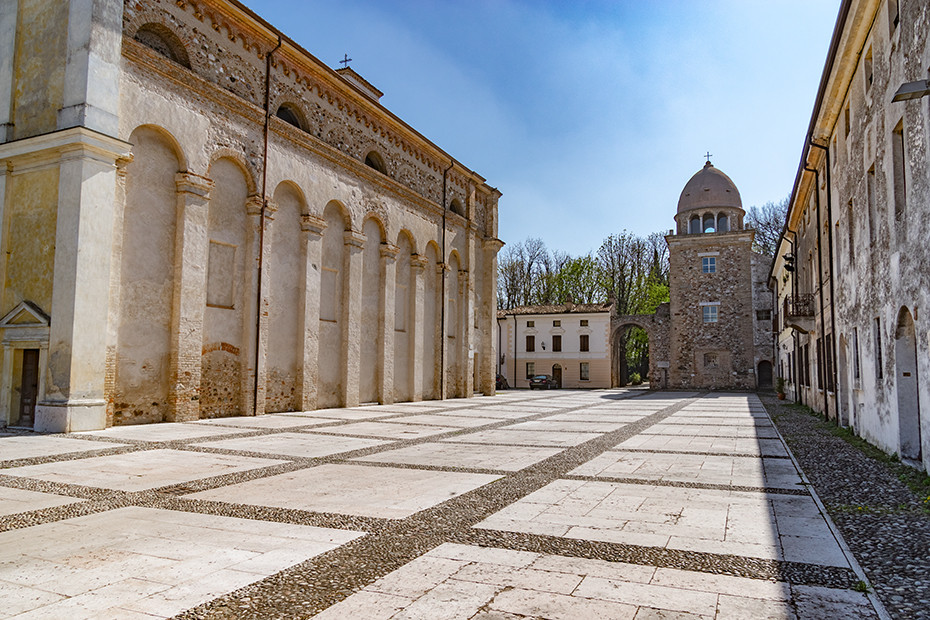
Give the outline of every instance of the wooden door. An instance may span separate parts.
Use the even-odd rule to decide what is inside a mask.
[[[39,349],[23,349],[20,408],[19,413],[19,425],[31,427],[34,425],[34,418],[36,402],[38,394]]]

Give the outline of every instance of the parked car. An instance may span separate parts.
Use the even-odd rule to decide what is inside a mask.
[[[509,389],[509,385],[506,377],[499,373],[496,376],[496,390],[504,390]]]
[[[540,388],[541,389],[550,389],[557,388],[558,385],[555,379],[549,375],[542,374],[544,375],[536,375],[531,378],[529,384],[530,389]]]

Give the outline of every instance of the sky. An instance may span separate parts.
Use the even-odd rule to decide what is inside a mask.
[[[508,244],[538,236],[551,249],[578,255],[596,250],[605,236],[625,230],[641,235],[673,229],[678,197],[687,180],[705,164],[704,154],[738,186],[744,208],[786,198],[792,187],[840,0],[334,0],[246,0],[248,6],[333,69],[347,53],[353,69],[385,94],[380,103],[501,192],[498,236]]]

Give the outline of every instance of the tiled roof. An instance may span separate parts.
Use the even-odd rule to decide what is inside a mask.
[[[612,304],[608,303],[598,304],[580,304],[567,303],[563,304],[553,304],[521,306],[509,309],[498,310],[498,318],[514,315],[562,314],[599,313],[610,312],[612,309]]]

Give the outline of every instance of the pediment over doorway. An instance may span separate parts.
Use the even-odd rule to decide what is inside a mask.
[[[50,317],[39,306],[28,300],[24,300],[18,304],[0,320],[0,328],[24,328],[49,327]]]

